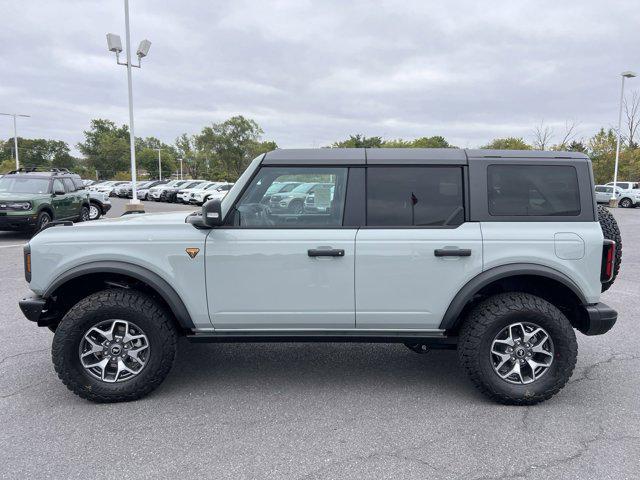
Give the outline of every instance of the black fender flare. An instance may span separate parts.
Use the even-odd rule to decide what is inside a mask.
[[[188,311],[181,298],[169,283],[157,274],[140,265],[119,261],[95,261],[74,267],[66,271],[60,275],[53,281],[42,295],[43,298],[48,299],[55,291],[66,283],[71,280],[88,274],[107,273],[112,273],[125,275],[136,279],[149,285],[167,304],[181,327],[187,329],[191,330],[195,328],[194,324]]]
[[[464,308],[473,298],[476,293],[486,286],[498,280],[510,277],[525,275],[529,275],[542,277],[559,282],[571,290],[583,305],[589,304],[577,284],[566,275],[559,271],[547,266],[524,263],[516,263],[494,267],[479,274],[462,287],[451,302],[443,318],[439,328],[445,330],[449,330],[455,327]]]

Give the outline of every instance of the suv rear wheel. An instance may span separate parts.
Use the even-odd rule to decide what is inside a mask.
[[[483,394],[500,403],[518,405],[532,405],[550,398],[562,389],[572,375],[577,359],[577,344],[574,331],[568,319],[553,305],[541,298],[525,293],[506,293],[493,296],[478,305],[472,310],[461,328],[458,349],[459,360],[474,384]]]
[[[90,215],[90,207],[85,205],[81,207],[80,214],[78,218],[78,222],[83,222],[91,220]]]
[[[626,197],[621,200],[620,199],[619,205],[623,208],[629,208],[633,206],[633,204],[630,198],[629,198]]]
[[[80,397],[97,402],[115,402],[135,400],[144,396],[156,388],[164,380],[174,363],[177,345],[177,331],[170,315],[151,297],[141,292],[121,289],[109,289],[88,296],[71,308],[56,329],[52,347],[53,363],[58,376],[69,389]]]

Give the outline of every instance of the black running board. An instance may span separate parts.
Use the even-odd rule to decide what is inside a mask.
[[[310,330],[288,331],[277,330],[271,331],[222,331],[198,332],[187,335],[187,339],[192,342],[214,343],[218,342],[228,343],[251,342],[321,342],[388,343],[435,343],[454,344],[458,341],[456,337],[448,337],[445,332],[436,330],[430,331],[318,331]]]

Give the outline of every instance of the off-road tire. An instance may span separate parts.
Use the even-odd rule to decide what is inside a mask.
[[[499,403],[513,405],[532,405],[548,399],[560,391],[572,375],[576,362],[578,348],[574,330],[568,320],[560,310],[545,300],[530,294],[513,292],[495,295],[478,304],[469,314],[465,320],[460,331],[458,347],[458,356],[460,364],[466,371],[474,385],[486,396]],[[513,322],[533,322],[546,330],[553,342],[555,355],[548,371],[538,379],[528,384],[512,384],[500,378],[493,368],[490,352],[493,339],[505,327]]]
[[[44,211],[43,211],[41,212],[40,212],[36,221],[36,225],[34,231],[36,233],[42,230],[46,225],[52,221],[52,217],[51,216],[48,212]]]
[[[602,284],[602,292],[606,291],[613,285],[621,267],[622,255],[622,239],[618,225],[613,215],[606,207],[600,205],[597,207],[598,211],[598,219],[605,239],[616,241],[616,248],[613,275],[611,281]]]
[[[160,304],[147,294],[133,290],[117,289],[108,289],[93,294],[79,301],[64,317],[55,332],[52,347],[52,357],[55,369],[62,382],[74,393],[82,398],[96,402],[119,402],[136,400],[148,394],[161,384],[173,366],[176,355],[178,334],[172,316]],[[107,383],[93,377],[83,368],[79,358],[79,345],[85,333],[93,326],[107,319],[118,319],[132,321],[144,331],[149,341],[149,357],[143,370],[136,376],[121,382]]]

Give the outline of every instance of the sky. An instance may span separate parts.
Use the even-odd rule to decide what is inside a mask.
[[[437,1],[415,0],[392,1],[304,0],[258,1],[242,0],[130,0],[132,48],[145,38],[152,42],[151,51],[133,78],[136,137],[155,136],[170,144],[182,133],[197,134],[204,126],[239,114],[255,119],[264,130],[264,140],[275,140],[281,148],[326,146],[351,134],[409,139],[440,134],[459,147],[478,147],[497,137],[520,136],[531,142],[534,127],[544,122],[560,137],[567,122],[577,123],[577,138],[590,136],[601,127],[617,125],[621,71],[640,69],[640,3],[634,1]],[[62,139],[75,148],[92,118],[108,118],[120,124],[128,122],[126,71],[106,49],[106,32],[121,34],[124,43],[124,9],[122,0],[0,0],[4,20],[0,33],[0,111],[28,114],[32,117],[18,120],[19,137]],[[0,116],[0,139],[13,137],[12,119]],[[628,95],[640,88],[639,78],[627,82]]]

